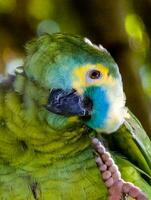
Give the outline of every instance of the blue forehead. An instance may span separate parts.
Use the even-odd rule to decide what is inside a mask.
[[[87,125],[94,129],[101,128],[103,128],[107,119],[107,117],[109,109],[109,101],[107,96],[106,93],[105,89],[101,87],[97,87],[93,86],[86,89],[85,94],[86,96],[90,97],[93,103],[93,109],[92,113],[91,118],[87,123]]]

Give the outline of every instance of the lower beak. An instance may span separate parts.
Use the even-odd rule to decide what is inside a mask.
[[[67,116],[82,116],[86,117],[91,115],[90,114],[92,109],[92,104],[91,100],[87,97],[83,97],[77,93],[77,91],[73,89],[71,90],[55,89],[51,90],[51,91],[49,96],[47,105],[45,107],[47,110],[53,113],[62,115]]]

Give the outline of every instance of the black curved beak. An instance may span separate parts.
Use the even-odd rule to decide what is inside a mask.
[[[81,116],[85,117],[90,116],[90,115],[92,108],[92,101],[87,97],[83,97],[77,93],[77,91],[73,89],[71,90],[53,89],[51,91],[49,96],[47,105],[45,107],[47,110],[56,114],[64,115],[65,116]]]

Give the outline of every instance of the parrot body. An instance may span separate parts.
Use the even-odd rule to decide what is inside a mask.
[[[40,121],[34,120],[29,110],[22,108],[21,98],[21,96],[15,94],[15,93],[11,91],[6,93],[1,103],[3,112],[2,116],[7,120],[5,121],[1,119],[1,127],[0,131],[1,135],[0,155],[1,153],[0,178],[1,182],[0,193],[0,197],[5,199],[34,199],[34,195],[38,199],[73,199],[77,198],[84,199],[95,199],[96,196],[105,198],[107,194],[105,193],[106,189],[104,185],[101,186],[100,175],[96,167],[95,161],[93,158],[89,137],[82,126],[75,126],[73,122],[67,129],[61,129],[55,130]],[[100,188],[105,191],[102,193]],[[4,98],[6,103],[4,105]]]
[[[9,83],[3,82],[0,86],[0,199],[11,200],[42,200],[52,199],[60,200],[69,199],[106,200],[108,195],[106,188],[96,165],[90,139],[94,135],[99,137],[109,144],[108,148],[120,170],[125,181],[130,181],[142,189],[150,200],[151,198],[151,188],[150,184],[151,170],[150,155],[151,145],[149,140],[139,123],[130,114],[128,120],[124,119],[124,108],[125,104],[121,78],[117,66],[111,57],[105,50],[101,50],[78,37],[70,36],[64,34],[44,35],[27,46],[27,56],[24,68],[18,68],[13,81]],[[133,122],[137,128],[132,132],[128,126],[129,120]],[[124,125],[114,134],[102,136],[102,132],[110,133],[116,131],[124,121]],[[141,130],[145,136],[141,138]],[[126,142],[128,143],[123,143],[123,137]],[[131,151],[127,150],[130,145]],[[137,132],[140,133],[137,138]]]

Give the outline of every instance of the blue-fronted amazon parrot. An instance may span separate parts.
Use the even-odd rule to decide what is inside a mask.
[[[112,156],[115,162],[118,166],[123,180],[131,182],[140,188],[149,200],[151,197],[151,143],[142,127],[135,117],[125,108],[125,96],[123,90],[122,79],[117,65],[111,56],[104,48],[94,45],[87,39],[71,35],[58,33],[53,35],[46,34],[34,40],[27,45],[27,56],[23,66],[16,69],[16,75],[9,81],[3,81],[0,85],[0,199],[7,200],[87,200],[106,200],[108,197],[108,191],[101,176],[95,161],[94,151],[91,144],[91,137],[97,137],[102,141]]]

